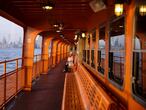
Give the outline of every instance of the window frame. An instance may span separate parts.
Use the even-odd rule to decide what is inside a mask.
[[[124,90],[125,82],[125,76],[126,72],[124,71],[126,71],[125,67],[126,57],[125,58],[126,54],[126,18],[127,18],[125,14],[122,15],[118,17],[112,16],[110,21],[109,22],[109,33],[108,37],[109,35],[108,40],[109,43],[108,48],[109,46],[108,51],[108,78],[107,78],[109,82],[117,88],[122,91]],[[124,42],[125,46],[124,53],[124,68],[123,72],[124,70],[123,81],[122,85],[118,84],[117,82],[112,79],[111,79],[109,75],[110,75],[109,70],[109,60],[110,46],[110,41],[111,33],[110,35],[111,28],[111,24],[114,23],[114,22],[119,20],[119,19],[123,18],[124,18],[124,36],[125,34]]]
[[[131,61],[132,67],[131,80],[131,91],[133,99],[140,104],[145,107],[146,107],[146,101],[142,99],[140,95],[133,92],[136,92],[133,90],[133,86],[134,82],[133,84],[134,80],[134,76],[135,78],[134,73],[134,69],[133,71],[134,67],[134,54],[133,56],[135,49],[136,51],[135,46],[135,42],[134,41],[135,37],[139,38],[139,37],[136,33],[137,18],[137,12],[138,14],[137,10],[138,6],[136,6],[135,13],[134,15],[136,15],[132,18],[134,19],[133,22],[134,26],[133,31],[134,29],[134,33],[133,36],[134,34],[133,38],[133,42],[132,55],[132,63]],[[141,50],[143,50],[142,48]]]
[[[105,64],[103,69],[102,67],[100,68],[104,70],[103,74],[102,72],[98,70],[99,66],[99,63],[102,63],[100,62],[102,61],[99,62],[99,52],[99,50],[101,55],[101,52],[99,48],[99,42],[100,38],[99,40],[100,36],[100,29],[104,28],[104,35],[105,33],[104,38],[105,36],[104,40],[105,46],[104,52],[105,50],[105,59],[104,63],[106,63],[106,24],[104,23],[105,24],[101,24],[99,27],[99,37],[97,43],[98,43],[97,56],[98,54],[97,63],[98,63],[97,68],[98,73],[104,77],[105,73],[105,68],[106,68]],[[100,56],[100,61],[101,59],[101,58]]]

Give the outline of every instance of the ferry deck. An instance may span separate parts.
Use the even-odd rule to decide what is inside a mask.
[[[7,60],[0,61],[0,68],[4,69],[0,76],[0,109],[3,110],[146,110],[146,0],[0,0],[0,17],[4,18],[20,26],[23,30],[22,58],[14,58]],[[34,54],[36,40],[38,35],[42,36],[41,54]],[[70,71],[64,72],[65,65],[71,55],[73,55],[73,65]],[[10,72],[7,65],[13,62],[16,64]],[[1,42],[0,49],[4,47]]]

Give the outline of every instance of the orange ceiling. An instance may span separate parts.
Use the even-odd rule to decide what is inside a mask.
[[[24,23],[28,26],[35,27],[33,28],[41,29],[45,31],[53,31],[53,27],[52,25],[57,22],[59,23],[63,23],[64,24],[64,28],[63,33],[70,41],[73,41],[75,31],[79,30],[78,29],[82,30],[86,30],[86,25],[88,22],[90,16],[95,13],[90,9],[89,2],[92,0],[50,0],[52,1],[56,4],[55,5],[54,9],[50,11],[46,11],[42,9],[42,3],[44,3],[48,1],[46,0],[0,0],[0,8],[9,14],[13,16]]]

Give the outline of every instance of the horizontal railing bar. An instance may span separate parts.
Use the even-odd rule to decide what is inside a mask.
[[[19,67],[19,68],[6,73],[6,77],[9,76],[10,76],[16,73],[17,70],[20,71],[25,68],[23,67]],[[1,76],[0,74],[0,79],[4,77],[5,75],[3,73]]]
[[[2,61],[1,60],[0,64],[11,62],[18,60],[22,60],[24,58],[16,58],[14,59]]]

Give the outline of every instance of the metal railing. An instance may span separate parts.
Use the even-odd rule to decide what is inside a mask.
[[[39,54],[38,55],[34,55],[34,60],[33,67],[33,71],[32,76],[33,80],[40,76],[40,75],[43,71],[43,61],[41,60],[41,56],[43,55]]]
[[[7,102],[16,96],[18,92],[19,92],[24,88],[25,80],[25,69],[23,65],[22,67],[22,63],[24,59],[22,58],[17,58],[15,59],[3,61],[0,62],[0,109],[4,107]],[[33,80],[40,76],[40,75],[43,71],[43,62],[41,58],[42,55],[40,54],[38,55],[34,55],[33,71],[32,76]],[[48,60],[48,69],[49,67],[51,68],[53,64],[53,60],[57,59],[55,54],[51,56],[50,56]],[[68,54],[69,53],[65,53],[67,54],[64,54],[67,58]]]
[[[21,61],[24,59],[20,58],[15,59],[6,61],[4,61],[0,62],[1,68],[0,74],[1,72],[0,79],[0,108],[4,106],[7,102],[15,96],[16,96],[16,95],[19,91],[23,89],[24,85],[24,76],[25,70],[23,66],[21,66],[21,63],[19,65],[19,62],[23,62]],[[11,66],[12,65],[14,66]]]

